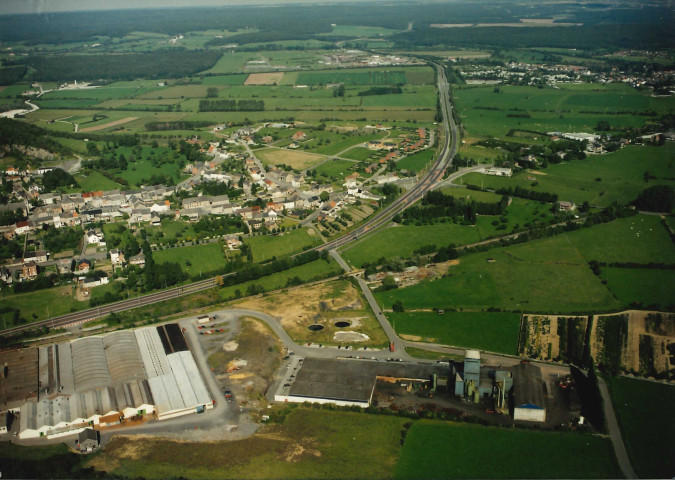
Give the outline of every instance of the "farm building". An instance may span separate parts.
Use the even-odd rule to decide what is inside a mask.
[[[78,433],[89,427],[99,428],[123,423],[127,420],[153,414],[160,420],[212,408],[212,400],[177,323],[157,327],[146,327],[134,331],[126,330],[77,339],[71,342],[39,347],[37,360],[39,392],[35,400],[24,403],[20,409],[19,438],[54,437]]]
[[[513,367],[513,374],[514,420],[522,420],[544,422],[546,418],[546,411],[544,399],[543,387],[541,370],[527,361]]]

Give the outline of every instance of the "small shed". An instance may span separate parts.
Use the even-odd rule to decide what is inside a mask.
[[[100,436],[99,432],[90,428],[87,428],[80,432],[78,436],[78,449],[82,452],[90,452],[99,447],[100,443]]]

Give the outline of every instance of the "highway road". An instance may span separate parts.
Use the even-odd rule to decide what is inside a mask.
[[[447,168],[451,166],[459,145],[459,132],[451,113],[452,107],[449,100],[449,88],[444,70],[440,65],[434,64],[438,73],[438,86],[440,103],[443,116],[442,129],[442,137],[443,144],[436,161],[426,174],[422,177],[418,183],[369,220],[359,227],[345,235],[315,248],[316,250],[335,249],[343,246],[363,236],[371,234],[379,228],[390,222],[393,217],[422,198],[426,193],[434,188],[438,181],[442,179]]]

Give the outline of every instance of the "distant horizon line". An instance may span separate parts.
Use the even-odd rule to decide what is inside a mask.
[[[87,2],[86,8],[82,8],[82,3],[76,0],[0,0],[0,16],[23,15],[37,15],[71,13],[98,13],[149,10],[165,10],[202,8],[207,9],[259,7],[277,7],[298,5],[307,6],[320,6],[341,5],[353,3],[403,3],[409,0],[251,0],[244,3],[240,0],[197,0],[197,3],[186,4],[186,0],[147,0],[142,3],[132,0],[125,0],[113,2],[119,6],[111,7],[111,2],[104,0],[91,0]],[[415,3],[453,3],[457,0],[422,0]]]

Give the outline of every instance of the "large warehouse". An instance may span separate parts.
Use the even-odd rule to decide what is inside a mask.
[[[346,359],[295,358],[286,377],[275,395],[275,400],[280,402],[313,403],[331,403],[344,406],[368,407],[371,403],[377,380],[392,382],[403,380],[418,382],[430,382],[434,376],[447,376],[449,371],[447,366],[414,364],[399,362],[380,362]]]
[[[38,379],[39,391],[37,400],[24,403],[20,409],[20,438],[55,437],[79,432],[86,427],[118,424],[129,418],[153,414],[160,420],[212,408],[212,400],[177,323],[156,327],[148,327],[132,331],[127,330],[78,339],[71,342],[41,347],[38,353]]]
[[[541,371],[538,367],[527,362],[523,362],[513,367],[514,387],[513,386],[514,406],[514,420],[522,420],[544,422],[546,418],[545,397],[544,399],[542,376]]]

